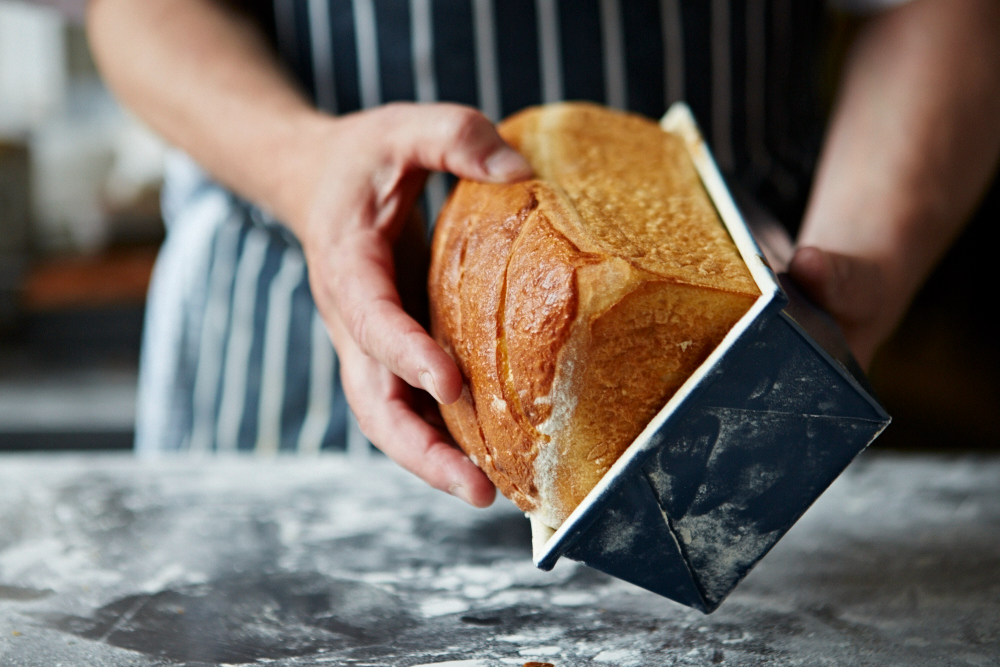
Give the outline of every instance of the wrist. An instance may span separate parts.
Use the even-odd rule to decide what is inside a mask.
[[[270,152],[262,156],[263,175],[263,205],[280,220],[302,241],[307,235],[309,221],[329,157],[330,147],[341,121],[337,118],[316,110],[310,107],[290,113],[276,133]]]

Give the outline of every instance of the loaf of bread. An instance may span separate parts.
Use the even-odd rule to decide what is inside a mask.
[[[536,178],[509,186],[460,181],[437,220],[429,282],[433,336],[459,365],[465,384],[460,400],[441,411],[455,440],[506,496],[542,525],[557,528],[759,296],[759,290],[710,202],[681,139],[646,119],[589,104],[563,103],[525,110],[499,125],[501,136],[529,160]]]

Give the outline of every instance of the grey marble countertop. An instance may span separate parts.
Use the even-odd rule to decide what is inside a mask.
[[[428,488],[384,459],[174,459],[142,462],[124,455],[10,455],[0,457],[0,665],[213,665],[230,664],[482,667],[533,662],[565,665],[993,665],[1000,663],[1000,458],[867,454],[854,463],[713,615],[706,616],[564,559],[552,572],[536,571],[531,562],[527,520],[506,500],[479,511]]]

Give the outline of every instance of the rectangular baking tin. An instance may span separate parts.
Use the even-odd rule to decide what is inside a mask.
[[[540,569],[551,569],[562,555],[707,613],[712,612],[844,469],[891,421],[875,397],[832,319],[803,298],[784,275],[776,276],[732,197],[685,103],[676,103],[663,118],[660,126],[682,136],[706,190],[762,293],[758,300],[662,409],[561,527],[546,539],[535,539],[534,562]],[[773,237],[773,227],[758,231],[758,238]]]

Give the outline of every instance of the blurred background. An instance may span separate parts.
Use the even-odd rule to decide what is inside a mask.
[[[124,449],[131,448],[139,349],[145,292],[163,228],[158,209],[165,145],[115,103],[101,82],[88,51],[79,2],[52,0],[50,7],[0,0],[0,450],[67,449]],[[972,221],[921,293],[899,331],[877,356],[870,375],[877,392],[896,420],[878,442],[878,447],[943,450],[1000,449],[1000,363],[998,337],[987,315],[997,302],[996,247],[1000,217],[1000,188],[994,186]]]
[[[79,3],[66,3],[70,10],[0,0],[0,449],[129,448],[132,442],[137,366],[145,293],[156,252],[164,232],[158,211],[164,145],[115,103],[99,78],[89,53]]]

